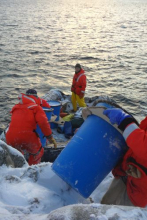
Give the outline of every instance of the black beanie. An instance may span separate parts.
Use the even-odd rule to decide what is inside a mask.
[[[37,96],[37,91],[34,89],[29,89],[26,91],[26,95],[32,95]]]
[[[75,69],[77,67],[81,69],[81,65],[77,63],[75,66]]]

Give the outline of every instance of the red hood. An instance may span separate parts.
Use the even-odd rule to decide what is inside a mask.
[[[33,96],[28,96],[22,93],[18,96],[19,102],[19,103],[15,105],[12,109],[10,113],[12,113],[14,110],[20,108],[18,109],[28,108],[26,107],[31,107],[32,108],[37,106],[36,102],[35,101]]]
[[[39,98],[32,95],[29,95],[29,96],[22,93],[18,96],[19,102],[19,104],[32,104],[30,103],[34,104],[32,103],[40,105],[40,99]]]
[[[78,73],[74,73],[79,75],[85,73],[84,69],[81,69]]]
[[[141,128],[139,129],[142,129],[146,131],[147,131],[147,117],[143,120],[142,120],[139,127]]]

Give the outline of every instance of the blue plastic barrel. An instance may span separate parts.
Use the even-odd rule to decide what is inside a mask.
[[[56,120],[54,121],[58,121],[59,119],[60,114],[61,104],[59,101],[49,100],[51,101],[48,101],[49,104],[53,110],[53,114],[57,116]],[[58,124],[57,124],[53,122],[50,123],[52,129],[57,128]]]
[[[43,147],[47,146],[46,145],[46,137],[44,137],[44,134],[42,132],[40,127],[39,126],[38,124],[36,130],[36,131],[39,136],[42,146]],[[53,109],[49,108],[47,108],[43,107],[43,111],[44,110],[46,115],[48,119],[48,122],[50,120],[52,115]]]
[[[59,176],[74,189],[81,194],[85,198],[89,197],[90,195],[107,175],[113,169],[120,159],[125,153],[127,149],[127,146],[123,137],[121,133],[113,126],[103,119],[95,115],[90,115],[85,121],[80,128],[55,161],[52,166],[53,171]]]

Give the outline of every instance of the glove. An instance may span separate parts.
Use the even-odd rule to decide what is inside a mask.
[[[111,123],[113,124],[117,124],[119,126],[122,121],[126,118],[131,117],[131,116],[125,113],[122,109],[116,108],[110,108],[103,111],[104,116],[105,115],[109,118]]]
[[[81,100],[84,96],[84,93],[80,93],[79,97],[80,97]]]
[[[53,137],[49,137],[51,138],[48,138],[49,143],[54,144],[54,148],[57,148],[57,144],[55,139]]]

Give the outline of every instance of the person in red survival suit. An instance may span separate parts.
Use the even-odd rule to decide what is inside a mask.
[[[45,113],[40,105],[35,103],[34,97],[32,98],[33,95],[29,95],[21,94],[19,96],[19,103],[14,106],[11,111],[12,116],[11,117],[11,121],[8,130],[6,134],[6,141],[7,143],[21,152],[26,151],[29,153],[29,157],[28,161],[29,165],[36,164],[40,162],[44,152],[44,149],[42,148],[40,140],[35,131],[36,129],[37,124],[39,125],[43,133],[49,142],[54,144],[54,147],[57,147],[56,142],[52,135],[52,132]]]
[[[109,118],[112,124],[117,124],[119,129],[123,130],[123,136],[129,148],[122,160],[112,171],[115,178],[112,182],[108,190],[102,199],[101,203],[104,204],[125,205],[130,206],[134,206],[145,207],[147,204],[147,117],[141,122],[139,126],[137,124],[135,119],[131,116],[126,113],[120,109],[114,108],[110,109],[104,110],[104,114]]]
[[[84,98],[86,86],[86,78],[85,71],[82,69],[80,64],[76,64],[75,67],[75,72],[72,83],[71,90],[72,94],[71,99],[73,107],[73,110],[76,111],[77,111],[77,102],[80,107],[86,107],[86,106]]]

